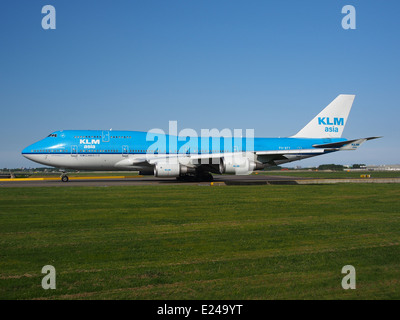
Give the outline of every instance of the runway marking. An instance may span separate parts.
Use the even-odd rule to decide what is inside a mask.
[[[226,185],[226,183],[225,182],[221,182],[215,181],[217,182],[212,182],[211,181],[210,186],[217,186]]]

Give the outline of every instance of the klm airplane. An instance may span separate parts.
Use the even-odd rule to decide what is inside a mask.
[[[144,175],[153,175],[160,178],[175,177],[179,180],[186,180],[193,179],[202,181],[212,181],[211,173],[244,175],[268,167],[343,150],[356,150],[363,142],[379,137],[373,137],[350,140],[341,138],[355,96],[341,94],[334,100],[294,136],[284,138],[202,137],[182,137],[152,133],[132,131],[96,130],[66,130],[53,132],[47,137],[29,146],[21,152],[24,157],[41,164],[58,168],[62,170],[61,181],[68,182],[65,169],[88,170],[132,170]]]

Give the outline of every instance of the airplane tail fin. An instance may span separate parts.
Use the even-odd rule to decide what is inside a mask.
[[[355,95],[349,95],[341,94],[335,99],[314,118],[302,129],[297,134],[291,137],[298,138],[341,138],[351,108],[355,97]]]

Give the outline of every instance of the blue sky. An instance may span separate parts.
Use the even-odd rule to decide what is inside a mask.
[[[37,165],[22,157],[20,153],[23,148],[56,130],[79,129],[149,130],[155,128],[168,130],[168,120],[178,120],[178,129],[192,128],[199,132],[203,128],[254,129],[257,137],[290,136],[299,130],[340,93],[355,94],[356,98],[343,136],[350,139],[379,135],[385,138],[367,142],[356,152],[342,152],[293,163],[302,166],[330,163],[350,164],[354,163],[389,164],[400,163],[399,135],[400,45],[400,2],[396,0],[273,1],[261,0],[176,0],[116,1],[2,0],[0,15],[0,115],[0,167],[31,167]],[[56,7],[56,30],[45,30],[41,28],[42,8],[46,3]],[[341,25],[343,6],[349,4],[356,8],[356,30],[344,30]]]

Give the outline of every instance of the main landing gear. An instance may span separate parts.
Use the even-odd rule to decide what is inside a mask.
[[[62,174],[61,179],[62,182],[68,182],[69,181],[69,177],[65,174]]]
[[[213,176],[211,173],[207,172],[203,172],[195,175],[183,175],[176,178],[178,181],[193,182],[212,182],[213,180]]]
[[[212,182],[214,179],[212,174],[208,172],[204,172],[199,175],[199,180],[201,181]]]

